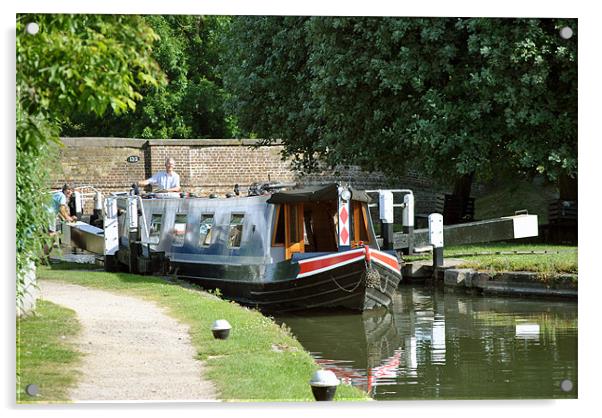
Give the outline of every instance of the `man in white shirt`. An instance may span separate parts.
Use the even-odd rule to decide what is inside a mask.
[[[181,190],[180,185],[180,176],[174,171],[175,165],[175,159],[171,157],[168,157],[165,162],[166,171],[162,171],[155,174],[149,179],[137,182],[139,186],[155,185],[160,189],[157,191],[172,192],[178,192]]]

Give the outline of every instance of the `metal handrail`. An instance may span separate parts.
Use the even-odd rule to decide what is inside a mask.
[[[144,226],[144,230],[146,234],[147,240],[149,236],[148,228],[147,227],[145,215],[143,205],[142,198],[139,194],[137,197],[139,202],[141,211],[143,224]]]
[[[414,195],[411,189],[377,189],[375,190],[365,190],[366,193],[379,193],[382,191],[388,191],[394,193],[402,193],[409,194],[413,196]],[[399,203],[397,204],[393,204],[393,207],[398,207],[405,208],[405,203]],[[367,205],[370,207],[375,207],[379,205],[376,203],[371,203]]]

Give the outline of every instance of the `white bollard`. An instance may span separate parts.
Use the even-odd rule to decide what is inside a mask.
[[[437,213],[433,213],[428,216],[429,232],[429,242],[433,247],[433,267],[440,267],[444,265],[443,254],[444,239],[443,226],[443,215]]]

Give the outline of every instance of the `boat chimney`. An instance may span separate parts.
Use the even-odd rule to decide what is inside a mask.
[[[102,211],[103,204],[102,195],[100,191],[96,191],[94,197],[94,210],[97,210]]]

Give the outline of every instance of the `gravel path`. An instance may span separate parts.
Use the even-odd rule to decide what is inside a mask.
[[[193,359],[197,352],[191,345],[187,327],[166,315],[161,308],[150,302],[75,285],[45,281],[39,283],[43,299],[75,310],[83,329],[76,342],[80,351],[85,354],[81,367],[82,375],[79,380],[79,385],[71,391],[70,396],[73,402],[143,400],[216,400],[215,388],[209,381],[203,380],[203,363]]]

